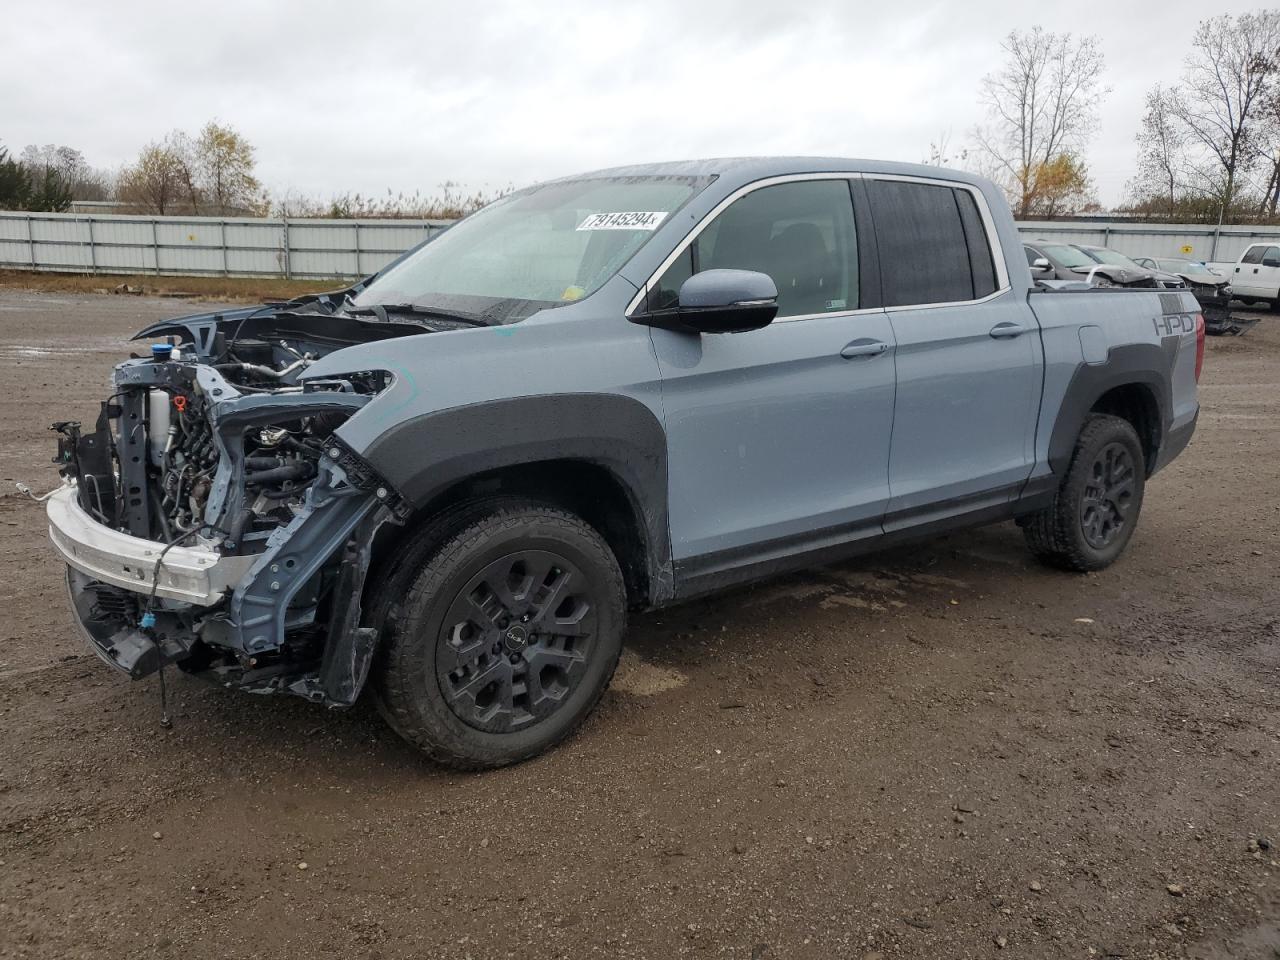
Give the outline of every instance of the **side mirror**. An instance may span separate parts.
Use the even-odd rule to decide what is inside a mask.
[[[1051,269],[1051,263],[1046,257],[1038,257],[1031,263],[1032,269],[1043,271]]]
[[[678,306],[673,309],[652,312],[635,317],[636,322],[681,332],[712,333],[733,333],[761,329],[773,321],[778,311],[776,284],[767,274],[737,269],[710,269],[693,275],[682,283],[678,296]]]

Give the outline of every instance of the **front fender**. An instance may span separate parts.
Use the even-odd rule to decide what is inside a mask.
[[[462,480],[503,468],[549,461],[578,460],[600,465],[616,478],[627,493],[643,529],[651,574],[657,574],[656,583],[666,581],[660,573],[671,562],[668,524],[667,453],[665,430],[653,412],[641,401],[617,394],[584,393],[539,395],[477,403],[415,416],[396,424],[377,437],[361,453],[362,458],[409,503],[419,509]]]

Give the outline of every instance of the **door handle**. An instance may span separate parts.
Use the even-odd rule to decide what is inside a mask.
[[[996,339],[1013,338],[1027,332],[1028,328],[1016,323],[1006,321],[997,324],[988,332],[991,337]]]
[[[878,356],[886,352],[890,348],[888,343],[869,338],[860,338],[849,343],[840,351],[840,355],[847,359]]]

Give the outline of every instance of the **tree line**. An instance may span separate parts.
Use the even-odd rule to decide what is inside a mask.
[[[1280,203],[1280,11],[1265,10],[1236,16],[1221,15],[1199,22],[1177,79],[1157,82],[1145,96],[1145,112],[1136,136],[1136,168],[1118,210],[1147,218],[1194,222],[1275,221]],[[1105,61],[1098,37],[1055,34],[1036,28],[1011,32],[1003,41],[1004,59],[1000,66],[982,79],[979,95],[986,117],[971,133],[971,145],[952,158],[946,137],[932,145],[927,163],[957,162],[989,176],[1002,185],[1018,218],[1043,218],[1099,211],[1085,153],[1097,130],[1099,106],[1111,90],[1105,83]]]
[[[1276,221],[1280,210],[1280,9],[1212,17],[1198,24],[1177,78],[1163,78],[1146,93],[1144,114],[1135,138],[1135,167],[1118,210],[1147,218],[1201,222]],[[437,195],[345,193],[326,201],[290,192],[271,198],[257,178],[255,147],[233,127],[212,120],[193,135],[179,129],[144,147],[135,161],[114,173],[93,169],[77,149],[64,146],[28,147],[15,159],[0,144],[0,209],[66,210],[74,200],[110,200],[141,212],[160,214],[444,218],[462,216],[506,192],[471,191],[447,181]],[[1099,37],[1048,32],[1037,27],[1005,36],[1001,64],[981,79],[977,98],[984,114],[963,148],[953,149],[947,134],[931,145],[925,163],[960,166],[989,176],[1003,187],[1018,218],[1047,218],[1100,211],[1086,153],[1098,129],[1100,106],[1112,90],[1106,85],[1106,64]]]
[[[0,209],[63,212],[76,201],[107,201],[120,211],[162,215],[231,216],[289,216],[293,217],[453,219],[471,212],[507,191],[468,190],[456,182],[446,181],[435,195],[393,193],[377,196],[349,192],[324,200],[290,191],[272,197],[257,178],[255,147],[232,126],[214,120],[193,134],[179,129],[143,147],[135,160],[114,172],[91,167],[79,150],[64,145],[28,146],[16,158],[0,143]]]

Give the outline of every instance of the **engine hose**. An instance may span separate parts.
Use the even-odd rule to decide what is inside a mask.
[[[288,489],[265,489],[258,491],[261,496],[270,500],[279,500],[301,495],[304,491],[308,489],[313,481],[308,481],[297,485]]]
[[[273,469],[246,474],[246,484],[258,486],[285,481],[294,481],[307,479],[313,474],[314,469],[310,463],[302,462],[292,464]]]
[[[247,470],[258,470],[273,469],[287,465],[291,462],[281,457],[257,456],[247,456],[244,461]]]

